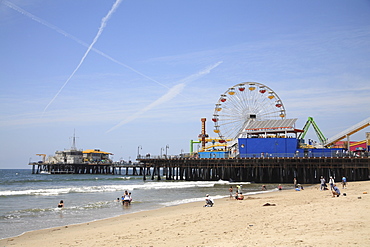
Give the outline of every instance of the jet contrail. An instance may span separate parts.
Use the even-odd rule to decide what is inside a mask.
[[[210,73],[212,69],[213,69],[219,66],[222,62],[223,61],[220,61],[215,64],[210,66],[209,66],[202,70],[197,73],[191,75],[179,81],[180,83],[172,87],[166,94],[162,96],[158,99],[129,117],[119,123],[107,131],[106,133],[108,133],[119,127],[136,119],[141,115],[146,112],[155,107],[168,101],[172,99],[176,96],[181,93],[181,92],[185,87],[186,83],[199,79],[200,77]]]
[[[88,48],[88,50],[78,66],[67,81],[66,81],[62,87],[50,102],[45,108],[43,114],[55,99],[60,93],[71,78],[81,65],[83,60],[86,56],[90,49],[91,50],[120,65],[144,77],[149,80],[154,82],[170,90],[164,95],[157,100],[146,107],[140,111],[108,130],[107,133],[119,127],[120,126],[132,121],[137,118],[142,114],[156,106],[170,100],[174,97],[181,93],[186,83],[197,79],[201,76],[209,73],[213,69],[223,62],[220,62],[208,67],[203,70],[184,79],[179,81],[180,83],[171,88],[129,66],[113,58],[101,51],[92,47],[94,43],[90,45],[65,31],[57,26],[53,25],[42,19],[30,13],[14,4],[7,1],[3,0],[2,3],[16,11],[47,27],[52,29],[65,36]],[[95,38],[95,43],[97,38]],[[114,6],[111,8],[114,9]]]
[[[56,31],[64,36],[69,38],[86,47],[90,47],[88,46],[90,45],[83,41],[72,35],[60,28],[56,26],[51,24],[44,20],[30,13],[16,5],[5,0],[1,1],[8,7],[22,14],[43,25]],[[144,77],[149,80],[154,82],[168,89],[169,89],[169,87],[152,78],[129,66],[115,59],[101,51],[95,48],[92,48],[91,50],[118,64]]]
[[[92,48],[94,44],[95,44],[102,33],[106,25],[106,24],[110,17],[118,7],[122,0],[116,0],[116,1],[106,16],[102,18],[101,24],[98,30],[98,32],[93,41],[88,48],[84,55],[75,69],[66,81],[62,86],[57,93],[47,105],[44,110],[43,112],[43,116],[47,109],[57,97],[61,92],[80,67],[84,61],[86,57]]]

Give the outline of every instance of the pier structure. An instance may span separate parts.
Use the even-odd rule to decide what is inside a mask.
[[[331,176],[335,177],[337,180],[344,176],[350,181],[370,180],[370,160],[367,154],[361,157],[278,157],[232,158],[216,158],[206,159],[174,157],[138,157],[138,163],[128,164],[51,164],[30,163],[33,165],[32,173],[37,174],[46,172],[52,174],[110,174],[119,175],[142,176],[144,181],[145,179],[158,180],[162,179],[169,180],[200,181],[209,181],[226,180],[224,181],[267,183],[291,183],[295,177],[302,184],[307,184],[318,183],[320,176],[327,178]]]
[[[53,164],[45,163],[35,162],[33,163],[29,163],[29,165],[32,165],[32,174],[99,174],[126,175],[139,176],[143,175],[144,167],[143,165],[134,163],[85,163],[73,164],[57,163]]]
[[[320,176],[328,177],[332,176],[338,179],[345,175],[349,181],[353,181],[366,180],[370,179],[370,159],[367,157],[347,157],[309,158],[301,157],[285,158],[278,157],[274,158],[239,158],[227,159],[221,158],[217,159],[144,159],[139,162],[144,165],[143,169],[152,170],[152,178],[159,174],[159,170],[163,169],[163,178],[171,180],[202,181],[216,180],[252,182],[261,183],[292,183],[295,177],[301,184],[307,184],[318,183]]]

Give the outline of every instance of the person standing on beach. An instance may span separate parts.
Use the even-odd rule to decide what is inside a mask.
[[[333,190],[334,184],[335,183],[333,178],[331,175],[329,181],[330,189]]]
[[[297,184],[298,184],[296,177],[295,176],[293,181],[294,185],[294,188],[297,188]]]
[[[320,188],[321,192],[323,190],[325,190],[326,186],[326,182],[324,177],[322,176],[321,175],[320,182]]]
[[[347,182],[346,178],[344,175],[342,178],[342,189],[346,188]]]
[[[242,193],[242,185],[237,185],[236,188],[237,186],[237,191],[239,194]]]

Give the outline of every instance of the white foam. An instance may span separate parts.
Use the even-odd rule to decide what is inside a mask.
[[[190,198],[178,200],[172,201],[171,202],[161,203],[161,205],[168,206],[173,206],[188,203],[201,201],[205,201],[205,197],[200,197],[202,198]],[[226,196],[216,195],[218,196],[212,196],[212,199],[218,199],[228,197]]]
[[[173,189],[190,188],[194,187],[207,188],[213,187],[218,184],[218,185],[229,184],[229,182],[220,180],[218,181],[188,181],[154,182],[146,182],[142,184],[124,185],[107,185],[85,186],[79,187],[75,186],[71,187],[53,188],[45,189],[36,189],[13,191],[14,190],[0,191],[0,196],[20,196],[24,195],[51,196],[70,193],[95,193],[108,192],[121,191],[128,190],[126,191],[140,190],[144,190]]]

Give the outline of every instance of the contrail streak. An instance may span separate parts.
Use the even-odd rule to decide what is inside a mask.
[[[48,108],[61,92],[80,67],[84,61],[86,57],[92,48],[94,44],[95,44],[102,33],[105,27],[107,22],[111,16],[118,7],[122,0],[116,0],[116,1],[106,16],[102,18],[101,24],[98,30],[98,32],[93,41],[88,48],[84,55],[75,69],[57,93],[44,109],[43,114],[45,113]]]
[[[44,20],[30,13],[16,5],[7,1],[3,0],[2,3],[3,3],[8,7],[22,14],[43,25],[47,27],[56,31],[64,36],[69,38],[86,47],[89,47],[89,44],[72,35],[60,28],[56,26],[51,24]],[[115,63],[116,63],[144,77],[149,80],[154,82],[168,89],[169,89],[169,87],[152,78],[129,66],[115,59],[101,51],[95,48],[90,49],[99,54]]]
[[[168,101],[172,99],[179,94],[180,94],[185,87],[186,83],[188,83],[196,80],[205,75],[210,73],[213,69],[219,66],[222,62],[223,61],[220,61],[215,64],[210,66],[209,66],[202,70],[197,73],[191,75],[179,81],[180,83],[174,86],[165,94],[158,99],[129,117],[119,123],[107,131],[106,133],[108,133],[119,127],[136,119],[141,115],[146,112],[155,107]]]

